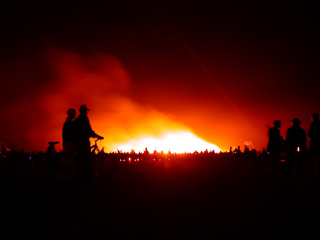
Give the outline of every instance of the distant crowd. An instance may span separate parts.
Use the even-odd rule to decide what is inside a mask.
[[[297,117],[291,120],[293,126],[287,129],[285,140],[280,133],[281,121],[276,119],[273,123],[273,127],[269,129],[268,133],[269,139],[266,149],[258,153],[255,149],[250,149],[245,145],[243,152],[239,146],[234,149],[230,148],[229,152],[223,152],[205,151],[189,153],[166,153],[154,151],[151,154],[146,147],[144,152],[137,153],[133,151],[129,152],[116,152],[108,153],[116,156],[119,162],[126,162],[130,163],[143,162],[161,162],[181,160],[211,161],[216,159],[225,160],[266,160],[270,162],[271,170],[275,172],[279,171],[279,166],[282,161],[285,165],[283,173],[290,174],[295,170],[298,175],[303,174],[304,162],[308,155],[309,159],[313,159],[315,175],[320,173],[320,125],[319,114],[315,113],[312,116],[312,122],[307,132],[300,127],[301,122]],[[77,152],[86,161],[90,153],[90,147],[89,138],[93,137],[101,139],[103,138],[92,130],[87,114],[88,109],[85,105],[81,105],[79,110],[81,114],[76,118],[75,109],[70,109],[66,112],[68,116],[63,127],[63,147],[64,151],[71,153]],[[36,155],[43,154],[42,152],[25,153],[24,150],[16,151],[11,151],[4,142],[0,146],[0,159],[8,158],[6,159],[27,160]],[[310,143],[309,150],[307,151],[307,136],[310,137]],[[82,140],[77,142],[76,139]]]
[[[265,150],[259,152],[254,149],[250,150],[245,145],[244,151],[241,150],[240,145],[233,150],[231,148],[229,152],[218,152],[205,150],[200,152],[196,151],[188,153],[173,153],[169,152],[167,153],[155,151],[151,152],[146,148],[144,152],[137,152],[133,151],[129,152],[123,152],[123,151],[104,153],[115,156],[118,161],[124,163],[142,163],[174,161],[206,161],[208,162],[216,160],[233,160],[237,161],[248,160],[267,160],[270,154]],[[38,155],[47,154],[42,151],[27,153],[23,150],[15,151],[11,150],[6,153],[1,157],[7,159],[20,161],[21,160],[28,160],[33,158]]]

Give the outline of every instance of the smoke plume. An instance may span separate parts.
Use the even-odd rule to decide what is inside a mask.
[[[153,135],[159,135],[164,130],[187,130],[185,126],[173,120],[150,106],[142,106],[132,101],[128,96],[131,84],[130,76],[120,61],[114,57],[104,54],[81,55],[76,53],[63,50],[52,49],[41,53],[12,59],[2,64],[0,73],[2,89],[1,103],[2,113],[0,132],[1,141],[8,142],[11,148],[23,148],[29,151],[45,149],[48,141],[58,141],[62,143],[62,127],[66,117],[66,111],[70,108],[78,109],[80,105],[85,104],[90,110],[88,114],[93,130],[97,133],[105,137],[104,144],[108,150],[112,150],[112,146],[146,134]],[[57,149],[61,148],[62,144],[59,144]]]

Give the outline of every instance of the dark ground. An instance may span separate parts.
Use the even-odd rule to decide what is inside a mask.
[[[13,162],[9,164],[4,159],[1,163],[0,179],[2,196],[1,217],[5,223],[1,224],[3,239],[290,239],[309,239],[319,232],[320,196],[320,176],[314,175],[311,162],[307,162],[304,176],[276,174],[271,173],[266,162],[260,161],[222,161],[190,163],[175,162],[168,165],[140,164],[118,164],[115,175],[104,181],[98,181],[88,184],[80,184],[75,182],[60,186],[49,182],[36,182],[28,176],[26,165],[20,162]]]

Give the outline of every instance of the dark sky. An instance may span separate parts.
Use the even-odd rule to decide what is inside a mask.
[[[53,92],[62,92],[57,88],[59,75],[52,57],[55,51],[76,55],[85,62],[93,56],[104,55],[112,57],[127,74],[130,82],[124,89],[107,88],[106,93],[119,91],[122,95],[139,106],[150,107],[174,121],[186,126],[199,136],[225,149],[229,146],[243,145],[243,141],[251,140],[257,149],[265,147],[267,140],[267,129],[275,119],[280,119],[283,124],[281,132],[284,136],[292,118],[297,117],[302,120],[302,127],[308,130],[311,112],[319,112],[319,68],[318,64],[319,48],[319,15],[315,3],[302,1],[298,2],[258,1],[247,2],[229,1],[222,3],[209,3],[205,1],[176,1],[167,3],[154,1],[99,3],[92,1],[76,1],[61,4],[54,1],[48,1],[41,3],[21,3],[10,1],[1,5],[1,41],[0,74],[2,87],[1,106],[4,110],[1,125],[1,139],[14,142],[18,140],[20,147],[31,137],[25,131],[45,123],[48,119],[47,113],[39,109],[37,102],[49,98]],[[80,96],[87,99],[95,93],[89,92]],[[29,111],[37,111],[37,117],[30,117]],[[97,65],[87,64],[88,72]]]

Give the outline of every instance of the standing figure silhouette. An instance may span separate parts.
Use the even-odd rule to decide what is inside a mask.
[[[310,151],[313,158],[315,162],[316,174],[319,174],[320,172],[320,125],[319,114],[315,113],[313,113],[312,116],[312,122],[308,131],[308,135],[311,139],[310,140]]]
[[[63,142],[63,149],[66,153],[75,154],[75,128],[73,120],[75,119],[76,115],[76,110],[72,108],[71,108],[67,110],[67,114],[68,116],[63,126],[62,134]]]
[[[306,134],[305,130],[300,127],[301,123],[301,121],[297,118],[292,119],[293,126],[288,129],[286,135],[286,139],[288,155],[287,157],[285,173],[287,174],[291,174],[294,165],[297,161],[297,171],[298,175],[302,175],[303,171],[303,161],[306,150]]]
[[[88,181],[92,180],[91,172],[90,155],[90,140],[89,142],[90,137],[95,138],[103,139],[103,137],[97,134],[92,130],[90,122],[87,113],[90,110],[85,105],[81,105],[79,109],[80,114],[74,121],[76,133],[76,153],[78,157],[78,180],[81,181],[83,180],[83,176]]]
[[[271,170],[276,172],[277,170],[278,165],[281,159],[281,154],[284,150],[285,146],[285,142],[283,138],[280,134],[281,121],[276,119],[273,123],[273,127],[269,129],[268,133],[269,139],[267,150],[270,154],[270,162]]]

